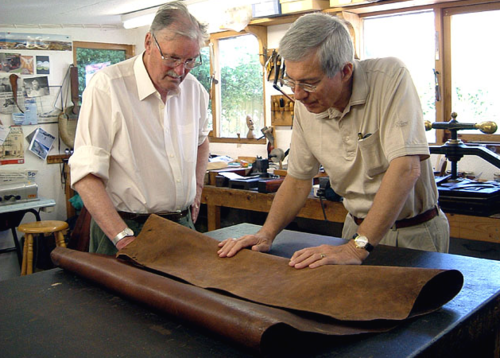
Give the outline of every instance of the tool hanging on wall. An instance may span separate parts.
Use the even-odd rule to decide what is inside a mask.
[[[276,54],[274,63],[275,71],[275,75],[273,83],[273,87],[281,93],[293,103],[294,99],[284,92],[278,84],[279,80],[284,78],[285,72],[285,64],[282,60],[280,55]]]
[[[275,49],[273,49],[273,50],[270,56],[269,56],[265,65],[267,77],[267,81],[271,81],[271,77],[274,69],[275,56],[276,58],[277,53]]]
[[[22,112],[20,113],[24,113],[24,112],[21,108],[18,103],[17,97],[18,93],[17,81],[19,77],[15,74],[11,74],[9,77],[9,80],[10,82],[13,95],[13,98],[14,102],[19,110]]]
[[[59,125],[59,133],[62,140],[70,149],[74,148],[74,142],[78,117],[80,108],[79,104],[78,87],[78,71],[77,67],[71,64],[66,75],[70,80],[70,91],[72,104],[74,105],[64,108],[58,119]],[[66,99],[63,99],[63,105],[64,107],[67,103]]]

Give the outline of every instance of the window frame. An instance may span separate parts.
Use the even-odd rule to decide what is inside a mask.
[[[443,31],[444,45],[443,49],[445,57],[444,70],[444,88],[446,89],[443,94],[444,104],[444,113],[452,113],[452,82],[451,45],[451,18],[453,15],[489,11],[500,10],[500,2],[495,2],[493,3],[470,5],[461,5],[451,6],[443,9],[442,15],[443,19]],[[497,130],[496,134],[484,134],[478,131],[477,134],[461,134],[460,130],[458,133],[459,138],[466,142],[489,142],[500,143],[500,137],[499,130]],[[449,133],[445,133],[443,136],[443,141],[449,140]],[[458,121],[460,122],[460,117],[458,117]]]
[[[439,71],[438,80],[441,87],[442,101],[435,102],[436,114],[435,122],[448,122],[451,118],[452,107],[451,68],[451,15],[462,13],[467,13],[496,10],[500,10],[500,1],[485,3],[478,3],[478,1],[470,0],[469,1],[436,3],[428,5],[406,7],[395,9],[377,11],[377,6],[369,7],[357,11],[357,19],[351,16],[349,20],[360,33],[360,42],[363,42],[363,28],[362,23],[364,18],[385,15],[392,15],[429,10],[434,11],[436,38],[436,49],[435,68],[438,73]],[[458,134],[461,139],[467,142],[477,141],[486,142],[500,143],[500,134],[498,130],[496,134],[484,134],[478,131],[478,134],[461,134],[459,130]],[[428,143],[432,145],[440,145],[446,142],[450,137],[450,132],[445,130],[436,130],[436,143]]]
[[[219,68],[218,58],[219,50],[219,40],[252,34],[257,38],[259,46],[259,52],[260,62],[263,67],[266,61],[267,53],[267,28],[263,26],[255,26],[250,25],[240,32],[232,31],[226,31],[210,34],[209,44],[212,48],[210,59],[210,75],[213,76],[215,70],[216,75],[215,78],[221,84],[221,72]],[[221,94],[220,86],[217,86],[213,80],[210,90],[210,95],[212,102],[212,123],[213,127],[209,134],[209,138],[210,142],[219,143],[231,143],[260,144],[265,145],[267,142],[265,138],[258,139],[254,138],[249,139],[243,136],[239,138],[231,137],[219,137],[219,130],[220,116]],[[263,80],[263,104],[264,122],[267,126],[266,109],[266,88],[265,73],[263,70],[262,82]]]

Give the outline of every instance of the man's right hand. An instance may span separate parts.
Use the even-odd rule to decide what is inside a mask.
[[[217,253],[221,258],[234,256],[239,251],[244,248],[251,247],[252,250],[256,251],[265,252],[269,251],[274,238],[267,237],[267,236],[261,233],[257,233],[254,235],[246,235],[241,237],[237,239],[233,238],[227,239],[218,244],[220,248]]]

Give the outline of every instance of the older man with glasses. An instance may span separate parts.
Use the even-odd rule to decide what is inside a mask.
[[[77,128],[74,153],[69,160],[72,186],[80,195],[86,208],[92,216],[90,246],[90,252],[112,255],[133,241],[150,214],[154,213],[194,229],[194,223],[198,215],[209,150],[207,123],[208,117],[208,93],[189,71],[201,64],[200,49],[208,39],[207,28],[195,19],[181,1],[174,1],[161,6],[145,38],[145,51],[140,55],[104,69],[95,74],[84,92]]]
[[[312,247],[298,251],[292,256],[289,265],[298,269],[306,267],[313,268],[328,264],[361,264],[378,243],[423,250],[447,252],[449,245],[449,226],[446,216],[438,207],[438,194],[429,157],[429,150],[424,130],[423,116],[419,98],[409,72],[402,62],[394,58],[355,60],[352,39],[343,21],[331,15],[316,13],[300,17],[290,28],[280,42],[279,48],[286,65],[286,75],[280,83],[291,88],[296,100],[293,132],[288,164],[288,173],[275,198],[265,224],[256,234],[223,241],[218,252],[220,257],[233,257],[241,248],[249,247],[258,251],[268,251],[275,237],[299,212],[311,190],[312,180],[322,164],[329,177],[331,185],[335,192],[343,197],[343,203],[349,213],[345,220],[342,237],[349,240],[345,245]]]

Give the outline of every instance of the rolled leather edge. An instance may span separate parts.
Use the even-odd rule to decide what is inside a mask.
[[[56,247],[51,254],[52,261],[57,266],[100,285],[120,295],[208,330],[239,344],[261,353],[273,350],[278,346],[282,349],[281,341],[291,350],[296,342],[290,342],[290,335],[296,336],[305,333],[328,336],[342,336],[386,332],[396,327],[400,322],[388,320],[382,320],[366,323],[338,321],[325,316],[301,314],[248,301],[191,285],[139,268],[110,256],[88,253],[60,247]]]
[[[51,258],[55,265],[92,281],[129,298],[207,329],[254,350],[260,351],[260,343],[262,335],[267,329],[277,323],[274,319],[267,316],[260,315],[247,307],[226,302],[227,297],[164,277],[132,266],[109,256],[86,253],[65,248],[57,247],[51,252]]]
[[[457,270],[450,269],[445,271],[440,272],[425,283],[418,295],[409,316],[409,318],[426,314],[437,310],[442,306],[454,298],[460,291],[463,286],[464,280],[463,274]]]

